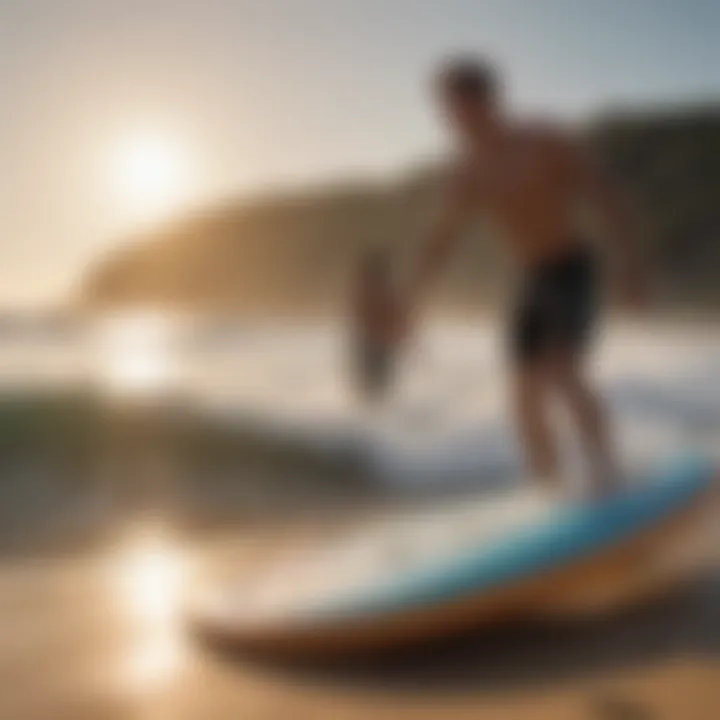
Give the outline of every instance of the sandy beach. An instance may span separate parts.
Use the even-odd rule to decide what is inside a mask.
[[[206,566],[231,548],[242,547],[243,562],[255,562],[279,543],[292,542],[293,533],[264,531],[261,536],[218,540],[208,543],[169,543],[143,531],[123,545],[89,556],[20,563],[2,562],[0,575],[0,716],[9,720],[94,720],[142,718],[204,719],[245,718],[251,720],[363,718],[467,718],[549,720],[603,719],[714,720],[720,707],[720,574],[710,573],[674,596],[607,618],[548,626],[496,628],[409,652],[345,665],[292,667],[256,661],[210,646],[187,632],[180,610],[182,563]]]

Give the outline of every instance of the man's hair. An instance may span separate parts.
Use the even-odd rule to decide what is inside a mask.
[[[495,66],[486,58],[466,57],[456,57],[446,61],[441,67],[437,76],[438,85],[443,92],[462,98],[473,99],[482,101],[493,99],[498,93],[500,89],[499,75]]]

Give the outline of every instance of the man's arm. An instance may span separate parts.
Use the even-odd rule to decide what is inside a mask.
[[[467,229],[474,213],[474,199],[467,179],[458,175],[448,185],[445,198],[439,215],[411,267],[407,285],[406,301],[413,307],[422,302],[430,289],[447,265],[464,233]]]
[[[432,286],[448,263],[471,220],[474,214],[476,204],[472,185],[464,174],[456,173],[447,186],[444,200],[439,214],[429,234],[411,265],[405,286],[395,310],[393,319],[394,331],[397,341],[402,341],[410,331],[410,327],[419,307],[425,300]]]

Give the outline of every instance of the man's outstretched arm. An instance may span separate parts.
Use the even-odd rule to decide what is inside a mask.
[[[455,178],[448,186],[445,198],[439,214],[429,234],[421,246],[417,256],[411,266],[406,291],[406,301],[413,308],[424,301],[435,282],[447,266],[472,219],[474,208],[473,199],[467,182],[463,179]]]

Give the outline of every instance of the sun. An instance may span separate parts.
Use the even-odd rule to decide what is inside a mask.
[[[130,219],[137,221],[154,221],[179,209],[188,198],[191,176],[187,150],[179,140],[168,134],[146,132],[133,135],[122,140],[115,148],[112,171],[120,198]]]

